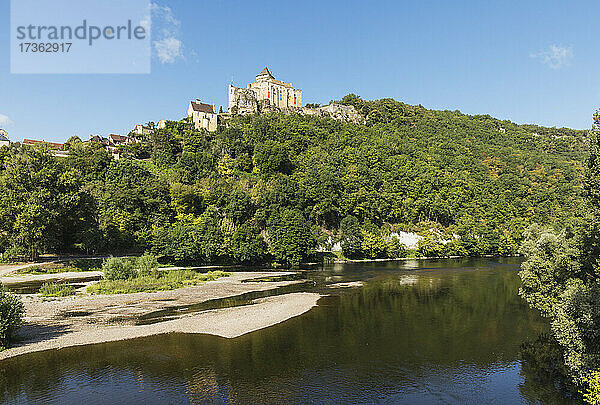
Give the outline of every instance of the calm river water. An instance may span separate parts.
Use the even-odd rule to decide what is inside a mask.
[[[25,355],[0,362],[0,403],[116,404],[151,403],[338,403],[474,404],[570,403],[537,377],[537,372],[521,360],[521,344],[534,341],[548,329],[546,324],[518,298],[518,259],[457,259],[336,265],[306,273],[315,283],[311,288],[331,293],[308,313],[275,326],[234,339],[202,335],[167,335]],[[325,283],[365,280],[364,288],[341,290],[324,289]]]

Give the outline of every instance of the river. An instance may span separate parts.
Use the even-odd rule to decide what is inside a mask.
[[[304,273],[313,281],[305,287],[330,294],[319,301],[319,305],[303,315],[274,326],[233,339],[204,335],[169,334],[133,340],[28,354],[0,362],[0,400],[4,403],[103,403],[334,403],[479,404],[570,403],[545,382],[539,380],[535,369],[521,361],[521,345],[534,342],[548,330],[547,324],[518,297],[518,258],[504,259],[461,259],[360,263],[327,266]],[[363,288],[331,289],[326,284],[347,281],[364,281]]]

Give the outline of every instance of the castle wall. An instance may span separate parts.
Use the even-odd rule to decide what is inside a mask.
[[[280,108],[297,107],[302,107],[302,91],[298,89],[295,89],[289,85],[286,86],[275,80],[266,80],[268,81],[263,81],[251,83],[248,88],[256,92],[258,100],[269,100],[269,105]]]
[[[257,111],[259,104],[264,106],[265,102],[269,106],[280,108],[302,107],[302,91],[298,89],[294,89],[290,83],[285,83],[275,79],[270,74],[258,75],[256,81],[247,85],[246,89],[239,88],[232,85],[229,86],[229,93],[228,106],[230,113],[235,106],[236,113],[249,113]]]
[[[244,114],[256,112],[258,109],[258,103],[259,99],[256,92],[252,90],[240,88],[230,85],[229,88],[229,92],[228,109],[231,113],[235,106],[236,113]]]

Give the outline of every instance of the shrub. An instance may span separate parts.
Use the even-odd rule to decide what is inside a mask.
[[[6,293],[0,287],[0,348],[6,347],[13,338],[15,333],[20,327],[23,321],[24,308],[23,304],[19,298],[11,294]]]
[[[460,238],[453,238],[449,242],[445,244],[444,251],[444,255],[449,256],[467,256],[469,253],[463,244]]]
[[[77,268],[77,271],[99,271],[102,264],[102,259],[73,259],[65,262],[65,266],[72,268]]]
[[[150,275],[158,269],[159,264],[155,255],[149,254],[145,254],[136,259],[136,267],[138,272],[138,276],[145,276]]]
[[[104,273],[104,277],[108,280],[125,280],[130,279],[136,277],[137,273],[131,260],[124,259],[122,258],[110,257],[103,262],[102,269]]]
[[[584,380],[587,385],[587,392],[584,393],[584,400],[588,403],[594,405],[600,405],[600,371],[595,371],[590,374],[591,375]]]
[[[380,258],[385,257],[386,243],[385,238],[376,233],[365,231],[363,231],[363,238],[361,246],[364,256],[371,259]]]
[[[47,265],[41,266],[36,265],[20,269],[15,272],[21,274],[55,274],[69,272],[79,272],[83,271],[79,268],[67,265],[61,264],[51,264]]]
[[[4,253],[0,253],[0,263],[10,263],[10,259],[11,259],[9,255],[5,252]]]
[[[228,276],[231,274],[221,271],[214,271],[206,273],[200,273],[190,270],[172,270],[170,271],[164,271],[154,275],[142,276],[126,280],[102,280],[87,287],[87,292],[91,294],[120,294],[144,292],[164,291],[197,285],[207,281],[217,280],[215,279]]]
[[[386,245],[385,250],[387,258],[401,258],[406,256],[408,252],[406,246],[402,243],[398,237],[392,236],[385,241]]]
[[[41,296],[50,297],[63,297],[68,296],[75,295],[75,288],[74,286],[63,283],[62,284],[49,282],[50,283],[44,283],[41,287],[39,291]]]
[[[444,255],[445,246],[438,240],[437,236],[428,231],[424,233],[423,238],[418,241],[418,250],[420,255],[424,257],[440,257]]]

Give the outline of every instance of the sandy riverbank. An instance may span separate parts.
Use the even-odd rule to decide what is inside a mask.
[[[30,262],[31,263],[27,263],[5,264],[0,264],[0,277],[9,275],[18,271],[19,270],[26,269],[26,268],[39,265],[40,264],[36,263]]]
[[[263,291],[296,283],[299,281],[261,282],[241,282],[244,280],[293,274],[288,272],[237,272],[229,276],[194,287],[170,291],[116,295],[84,295],[50,300],[34,295],[23,296],[26,312],[25,324],[19,334],[21,340],[10,348],[0,353],[0,360],[28,353],[71,346],[108,342],[173,332],[188,333],[205,333],[232,338],[279,323],[304,313],[316,305],[320,294],[308,293],[293,293],[259,299],[255,304],[179,315],[174,319],[147,325],[135,325],[140,316],[171,307],[186,306],[210,300],[230,297],[256,291]]]

